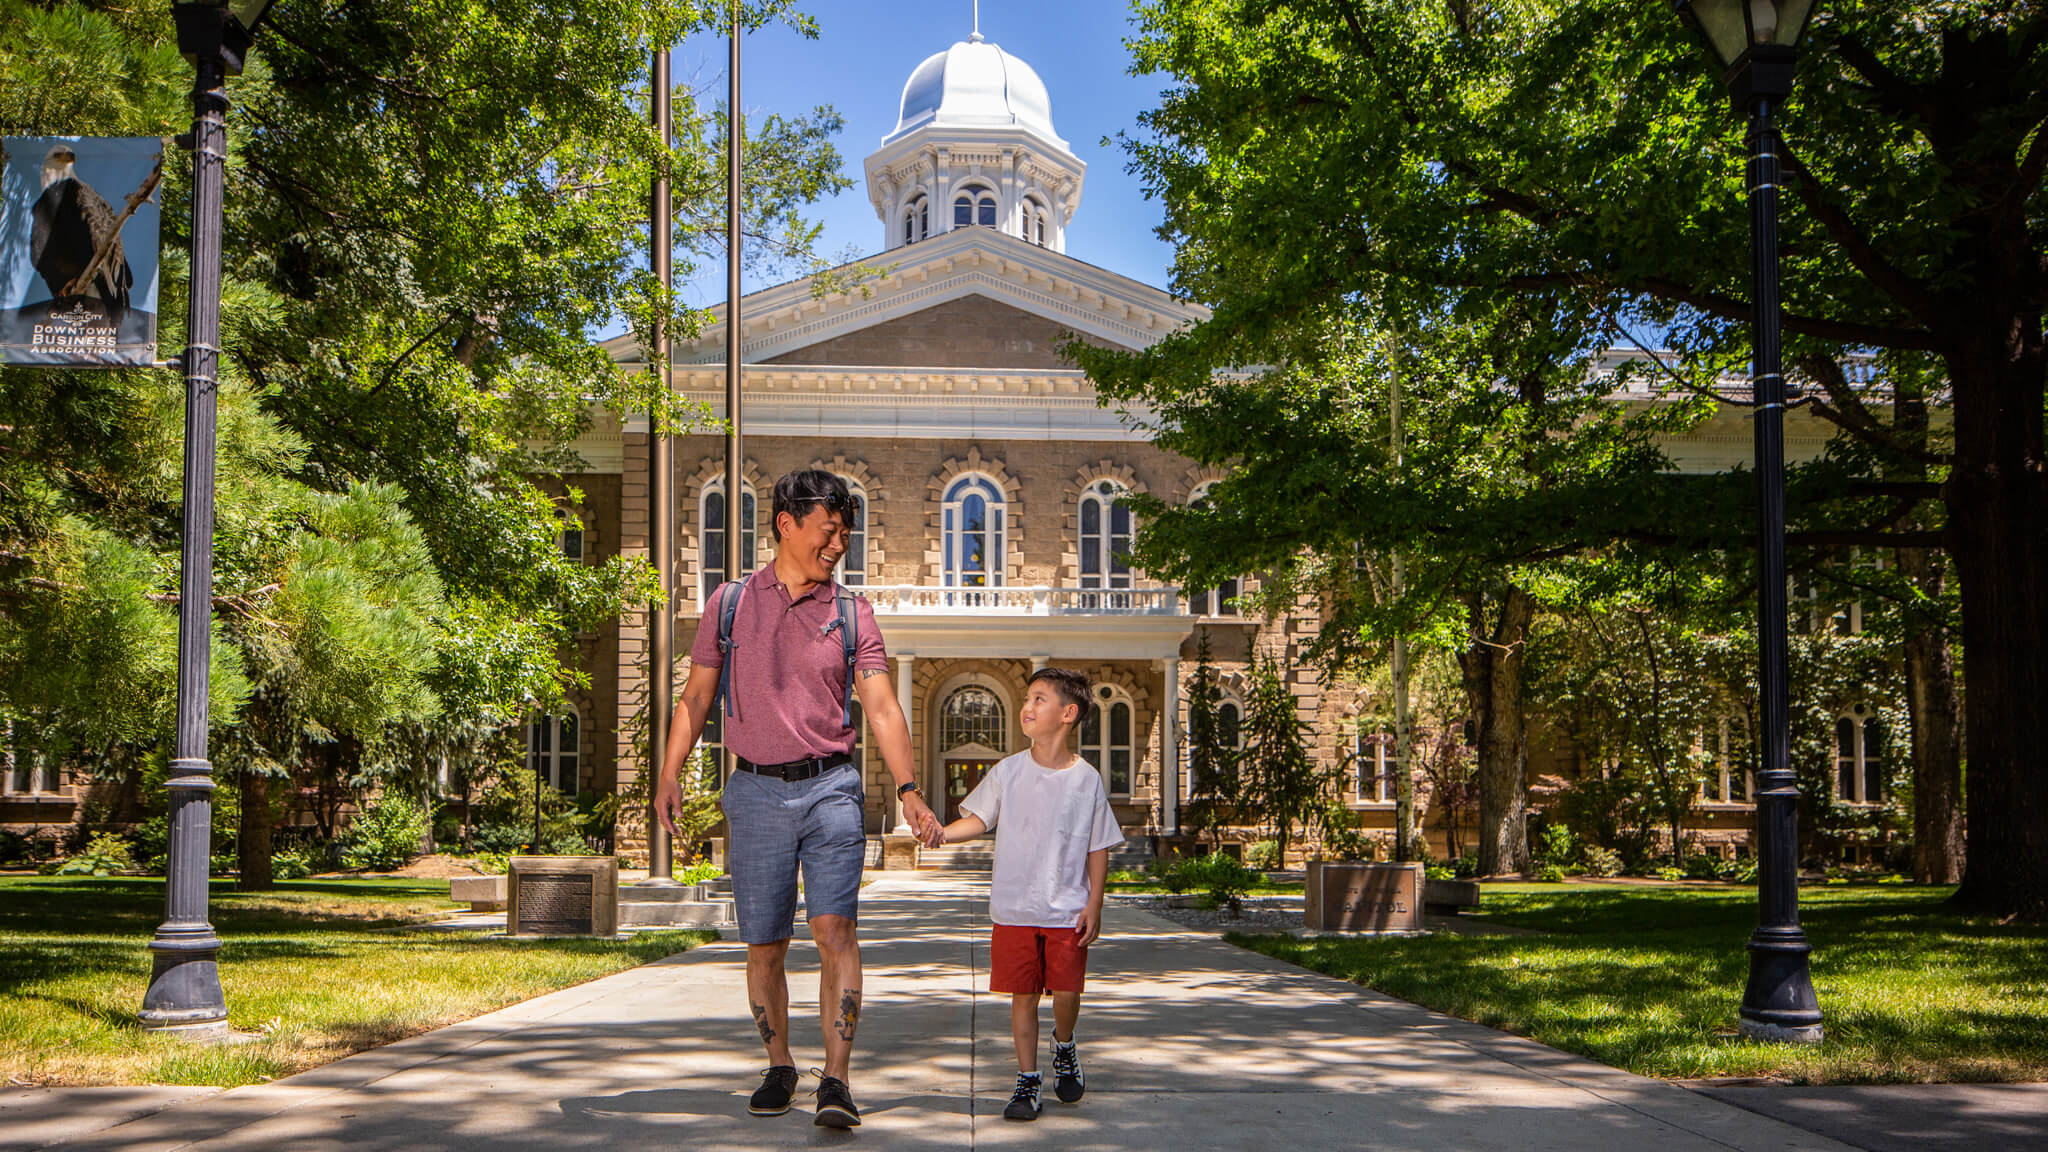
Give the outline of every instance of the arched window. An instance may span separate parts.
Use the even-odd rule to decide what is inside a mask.
[[[978,474],[967,474],[955,479],[945,491],[942,509],[942,540],[944,581],[950,587],[995,587],[1003,584],[1005,547],[1004,502],[1002,492],[988,477]]]
[[[1233,752],[1241,751],[1244,747],[1243,724],[1243,707],[1241,702],[1233,698],[1226,697],[1219,701],[1216,710],[1218,742],[1222,747]],[[1237,775],[1236,761],[1234,757],[1229,760],[1225,775],[1234,781]]]
[[[1882,755],[1884,735],[1881,721],[1864,706],[1860,705],[1838,719],[1836,726],[1836,798],[1842,802],[1856,804],[1877,804],[1883,801]]]
[[[561,715],[542,715],[529,722],[527,727],[528,767],[542,780],[566,795],[574,795],[579,787],[578,776],[579,726],[575,714],[569,713]]]
[[[1133,768],[1133,712],[1131,703],[1110,685],[1097,685],[1096,690],[1096,706],[1081,726],[1080,751],[1103,775],[1106,791],[1113,796],[1127,796],[1131,793]]]
[[[991,227],[996,226],[996,200],[992,192],[981,188],[968,188],[959,193],[954,202],[954,228],[975,225]]]
[[[584,531],[582,523],[575,513],[567,509],[558,507],[555,512],[560,525],[558,536],[558,542],[561,553],[565,558],[580,563],[584,555]]]
[[[929,201],[925,195],[917,195],[906,208],[904,218],[904,244],[910,244],[929,237]]]
[[[1023,202],[1023,238],[1030,242],[1039,246],[1047,246],[1048,224],[1048,213],[1044,206],[1034,198],[1027,197]]]
[[[1396,760],[1393,733],[1372,729],[1361,723],[1356,732],[1354,763],[1356,798],[1361,802],[1371,804],[1390,804],[1396,801]]]
[[[1189,590],[1185,594],[1189,602],[1191,615],[1199,616],[1239,616],[1241,611],[1235,602],[1242,592],[1240,579],[1233,577],[1213,588],[1201,590]],[[1212,486],[1211,482],[1204,482],[1196,487],[1189,497],[1190,506],[1200,505],[1206,499]]]
[[[942,708],[941,729],[941,752],[969,745],[978,745],[1000,751],[1008,746],[1005,710],[1001,699],[990,689],[976,685],[968,685],[957,689],[948,696]]]
[[[1127,589],[1133,586],[1128,554],[1131,537],[1130,509],[1117,498],[1123,494],[1123,487],[1105,478],[1090,485],[1082,492],[1079,507],[1079,537],[1080,586],[1084,588],[1105,588]]]
[[[849,477],[841,477],[853,498],[854,503],[846,549],[841,560],[838,580],[846,586],[864,586],[867,580],[868,562],[866,547],[868,535],[866,522],[867,502],[863,489]]]
[[[711,592],[728,578],[725,568],[726,536],[728,529],[727,508],[722,481],[716,481],[705,488],[700,515],[700,571],[702,575],[699,604],[709,604]],[[742,576],[755,568],[756,541],[756,499],[751,487],[743,489],[740,516]]]

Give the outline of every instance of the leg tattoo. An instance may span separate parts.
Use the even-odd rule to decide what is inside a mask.
[[[751,1008],[759,1033],[765,1045],[773,1045],[776,1034],[769,1021],[767,1010],[762,1004],[752,1003]]]
[[[850,1042],[854,1039],[860,1011],[861,994],[858,990],[843,990],[838,1017],[833,1026],[843,1040]]]

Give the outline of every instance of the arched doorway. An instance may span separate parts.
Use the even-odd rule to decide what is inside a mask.
[[[939,735],[940,760],[943,772],[943,819],[949,822],[961,817],[959,804],[1006,753],[1002,750],[1008,743],[1007,711],[1001,698],[989,687],[970,683],[954,689],[945,697],[940,710]]]

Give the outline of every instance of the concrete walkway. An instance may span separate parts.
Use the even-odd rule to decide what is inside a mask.
[[[863,931],[867,986],[852,1085],[867,1122],[852,1133],[814,1128],[806,1096],[789,1116],[750,1119],[743,1106],[764,1062],[746,1006],[740,944],[719,943],[328,1065],[286,1080],[187,1100],[65,1142],[65,1149],[613,1149],[667,1148],[770,1149],[859,1144],[888,1149],[1368,1149],[1480,1152],[1490,1149],[1655,1152],[1852,1148],[1811,1131],[1669,1084],[1641,1078],[1254,955],[1128,907],[1111,907],[1106,938],[1096,949],[1079,1033],[1090,1091],[1079,1106],[1050,1102],[1035,1124],[1000,1119],[1015,1072],[1005,998],[986,993],[985,883],[961,877],[883,873],[863,894]],[[803,1066],[819,1062],[814,955],[802,941],[792,951],[793,1028]],[[19,1147],[24,1130],[0,1116],[0,1145]]]

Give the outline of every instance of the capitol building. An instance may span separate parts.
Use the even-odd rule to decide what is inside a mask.
[[[1185,834],[1185,683],[1204,644],[1222,677],[1221,727],[1228,736],[1243,715],[1246,665],[1254,652],[1279,657],[1320,761],[1351,766],[1345,791],[1368,834],[1392,831],[1391,737],[1360,718],[1387,711],[1358,686],[1329,685],[1292,657],[1320,623],[1312,610],[1254,619],[1234,601],[1256,578],[1192,594],[1131,569],[1122,555],[1134,527],[1123,497],[1140,492],[1175,504],[1199,500],[1221,474],[1159,449],[1120,412],[1100,405],[1090,380],[1060,354],[1068,339],[1139,350],[1208,314],[1159,288],[1095,266],[1067,248],[1068,226],[1082,206],[1086,167],[1058,132],[1048,89],[1029,65],[977,34],[925,59],[903,85],[897,123],[863,165],[881,242],[865,263],[884,270],[855,291],[816,298],[808,279],[759,290],[742,301],[746,475],[738,493],[725,491],[722,435],[678,436],[674,453],[677,686],[709,591],[721,581],[726,532],[738,531],[756,566],[770,558],[769,495],[776,477],[795,468],[822,467],[842,476],[863,507],[841,578],[875,606],[925,791],[945,818],[994,762],[1024,743],[1017,717],[1028,673],[1047,662],[1078,668],[1095,681],[1100,709],[1081,737],[1131,844],[1160,851]],[[630,790],[646,761],[637,746],[647,687],[644,619],[583,636],[573,656],[590,678],[561,713],[528,729],[530,762],[565,792]],[[587,561],[648,554],[647,425],[601,420],[576,446],[588,470],[564,479],[585,493],[569,535]],[[670,387],[719,414],[724,394],[724,308],[696,339],[674,345]],[[1748,455],[1748,426],[1729,413],[1672,447],[1683,468],[1722,468]],[[878,839],[898,823],[895,794],[879,755],[866,756],[869,832]],[[1747,828],[1747,790],[1723,787],[1728,828]],[[622,368],[646,371],[645,350],[626,337],[609,346]],[[644,856],[643,831],[622,819],[618,850],[630,859]],[[1792,429],[1795,452],[1817,450],[1821,431]],[[1425,813],[1434,852],[1444,853],[1442,829]]]

